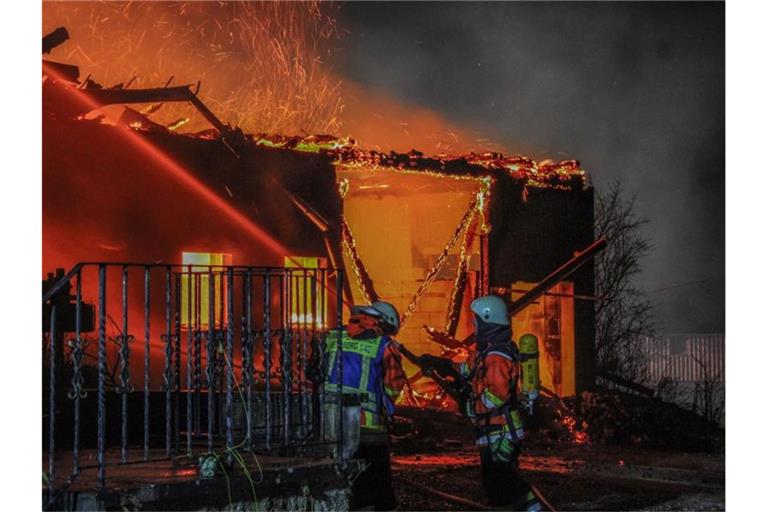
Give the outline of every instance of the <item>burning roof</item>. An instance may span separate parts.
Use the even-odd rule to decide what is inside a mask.
[[[556,162],[549,160],[537,162],[527,157],[518,155],[506,156],[497,152],[471,153],[460,155],[443,154],[432,156],[426,156],[421,152],[414,150],[407,153],[400,153],[393,151],[387,153],[359,148],[352,138],[341,138],[331,135],[315,135],[306,137],[259,134],[254,137],[254,141],[259,145],[327,154],[337,165],[348,168],[365,167],[426,173],[436,173],[449,176],[466,176],[479,178],[500,173],[507,174],[524,186],[544,187],[573,190],[582,190],[587,184],[586,172],[582,169],[579,160],[570,160]]]
[[[87,80],[81,85],[78,80],[79,71],[76,67],[44,60],[44,74],[51,78],[44,86],[44,109],[75,119],[84,119],[84,114],[107,105],[144,103],[150,106],[138,111],[126,107],[121,119],[109,121],[104,115],[97,118],[100,122],[125,125],[130,129],[138,131],[166,131],[175,135],[208,139],[219,139],[234,152],[232,146],[253,145],[326,155],[338,167],[350,169],[367,168],[457,177],[480,178],[507,175],[523,187],[537,187],[570,190],[583,190],[587,183],[586,174],[577,160],[554,161],[546,160],[538,162],[521,155],[506,156],[497,152],[470,153],[458,155],[441,154],[430,157],[414,149],[407,153],[389,152],[359,148],[353,138],[330,135],[290,136],[262,133],[252,135],[222,123],[198,96],[200,83],[193,92],[189,85],[142,89],[131,89],[121,84],[106,89]],[[190,102],[216,130],[205,130],[201,132],[182,134],[175,129],[188,122],[188,118],[181,118],[168,125],[153,122],[150,116],[166,102]],[[76,108],[56,97],[65,88],[77,89],[83,99]],[[53,102],[45,102],[46,95],[56,98]],[[70,72],[61,72],[64,67]]]

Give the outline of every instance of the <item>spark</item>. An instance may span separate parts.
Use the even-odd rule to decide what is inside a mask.
[[[298,2],[242,2],[221,4],[210,2],[143,2],[129,3],[97,2],[86,8],[71,2],[45,2],[43,14],[44,30],[66,24],[80,51],[72,55],[72,64],[79,65],[105,85],[123,81],[125,69],[135,69],[143,84],[163,82],[170,73],[191,84],[201,79],[205,85],[200,94],[201,101],[219,107],[218,114],[222,119],[248,132],[293,133],[339,133],[343,105],[340,81],[336,80],[321,56],[331,51],[338,34],[334,17],[336,6],[315,1]],[[183,105],[167,105],[158,122],[165,125],[188,116],[189,108]],[[203,128],[204,121],[196,115],[184,128],[192,133]]]

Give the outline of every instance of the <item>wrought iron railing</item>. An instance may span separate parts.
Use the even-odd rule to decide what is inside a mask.
[[[119,464],[180,456],[219,453],[228,458],[237,446],[261,453],[344,457],[341,383],[337,393],[325,393],[324,382],[327,363],[322,344],[328,331],[341,328],[343,271],[329,269],[273,268],[246,266],[171,265],[124,263],[80,263],[65,275],[50,280],[43,294],[44,379],[45,467],[48,494],[87,467],[97,470],[97,486],[104,487],[108,465],[106,450],[119,450]],[[83,465],[82,451],[95,451],[95,467]],[[71,456],[71,468],[61,470],[61,453]]]

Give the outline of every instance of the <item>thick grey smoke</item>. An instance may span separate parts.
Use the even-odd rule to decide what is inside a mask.
[[[341,10],[341,26],[349,30],[336,65],[344,74],[366,86],[383,89],[398,98],[436,110],[452,122],[480,130],[509,149],[539,159],[579,158],[598,188],[619,179],[628,193],[636,195],[640,214],[650,219],[646,232],[655,248],[644,262],[641,286],[652,294],[663,332],[724,332],[725,176],[724,3],[441,3],[347,3]]]

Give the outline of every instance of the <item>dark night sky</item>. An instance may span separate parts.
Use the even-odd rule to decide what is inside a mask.
[[[650,221],[645,232],[655,248],[644,261],[639,283],[656,303],[660,332],[725,332],[725,74],[724,3],[442,3],[345,3],[340,12],[341,26],[348,31],[335,66],[343,75],[366,86],[384,90],[399,100],[433,109],[455,124],[475,128],[512,151],[540,159],[579,158],[598,188],[619,179],[628,193],[636,194],[639,213]]]

